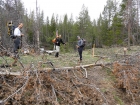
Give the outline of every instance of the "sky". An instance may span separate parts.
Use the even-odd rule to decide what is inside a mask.
[[[59,17],[57,18],[63,18],[65,14],[67,14],[69,19],[70,18],[72,13],[73,17],[74,21],[75,20],[77,16],[78,17],[80,12],[81,12],[83,4],[88,8],[89,15],[91,19],[91,20],[98,19],[98,18],[100,14],[103,10],[107,0],[37,0],[37,4],[41,11],[44,11],[44,19],[45,17],[45,20],[48,15],[49,19],[51,19],[53,12],[56,17],[57,13]],[[34,10],[35,10],[36,6],[36,0],[22,0],[23,4],[24,2],[24,7],[27,8],[28,12]]]

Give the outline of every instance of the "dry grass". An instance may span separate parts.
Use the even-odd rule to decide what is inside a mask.
[[[50,55],[46,54],[42,55],[21,55],[20,53],[20,58],[19,60],[25,67],[28,66],[33,63],[35,65],[37,65],[40,61],[47,62],[49,61],[53,63],[56,68],[60,67],[75,66],[79,65],[79,57],[78,52],[74,51],[72,51],[67,53],[61,52],[60,51],[60,56],[57,58],[54,57],[54,54]],[[95,51],[94,54],[98,56],[93,57],[92,53],[92,49],[86,50],[83,51],[83,60],[81,64],[85,65],[86,64],[103,63],[112,63],[117,60],[125,58],[123,55],[124,54],[123,49],[123,47],[116,47],[112,48],[95,48],[94,51]],[[11,64],[14,60],[12,58],[4,56],[5,57],[0,57],[0,65],[5,64]],[[140,47],[138,46],[132,46],[130,50],[125,53],[128,55],[130,55],[136,52],[140,51]],[[15,67],[14,66],[13,71],[17,71],[17,70],[22,67]],[[50,67],[50,65],[46,64],[42,66],[45,67]],[[116,58],[116,54],[119,54],[121,55],[117,55],[117,57]],[[21,66],[19,65],[21,64],[17,63],[18,66]],[[43,59],[41,58],[44,57]],[[102,57],[104,58],[101,58]]]

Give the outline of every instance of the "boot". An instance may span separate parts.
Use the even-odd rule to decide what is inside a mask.
[[[14,51],[14,58],[17,58],[18,52],[19,51]]]
[[[58,52],[56,52],[55,57],[58,57]]]

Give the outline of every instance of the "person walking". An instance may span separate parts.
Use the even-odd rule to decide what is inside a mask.
[[[81,36],[77,36],[78,40],[76,47],[77,47],[80,59],[79,58],[79,62],[82,62],[82,58],[83,46],[83,40],[79,37]]]
[[[60,49],[61,42],[63,44],[65,44],[62,39],[60,34],[56,39],[55,46],[56,48],[56,52],[55,57],[59,57]]]
[[[25,34],[22,34],[20,29],[23,27],[23,23],[19,23],[17,28],[15,28],[14,33],[14,38],[15,36],[14,43],[14,53],[17,54],[18,53],[18,49],[21,49],[22,44],[21,46],[22,42],[22,36]]]

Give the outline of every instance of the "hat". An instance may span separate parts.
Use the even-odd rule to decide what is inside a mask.
[[[80,38],[80,36],[77,36],[77,38]]]

